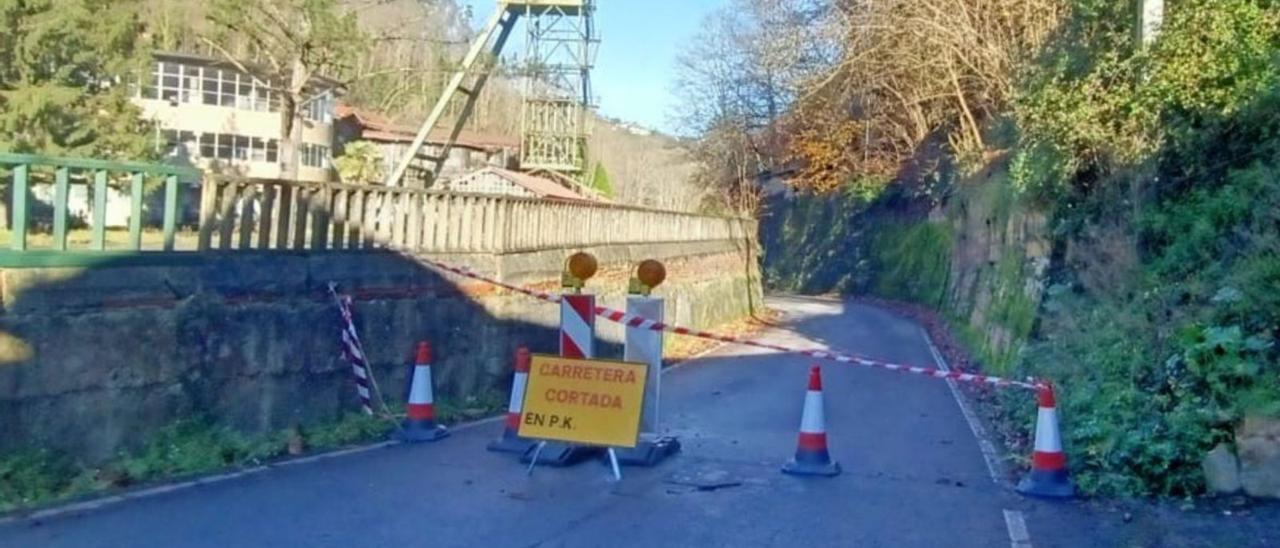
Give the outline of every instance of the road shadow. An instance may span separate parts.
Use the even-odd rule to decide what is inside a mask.
[[[433,372],[438,400],[463,409],[505,402],[514,351],[522,344],[539,353],[558,352],[558,306],[496,291],[492,287],[443,274],[407,254],[372,249],[313,253],[265,251],[114,255],[81,267],[5,269],[4,307],[0,319],[0,438],[0,453],[31,449],[56,450],[93,463],[138,448],[157,431],[180,420],[198,417],[248,433],[273,431],[301,424],[322,423],[360,409],[349,364],[341,356],[339,332],[342,323],[328,284],[353,298],[354,321],[378,383],[388,403],[403,403],[415,343],[428,340],[434,347]],[[603,340],[596,344],[599,357],[621,358],[621,344]]]

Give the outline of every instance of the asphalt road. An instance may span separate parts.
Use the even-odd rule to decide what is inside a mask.
[[[823,366],[830,451],[845,469],[837,478],[799,478],[780,474],[779,467],[794,451],[810,361],[801,357],[753,349],[726,348],[665,373],[662,397],[664,430],[682,438],[684,453],[654,469],[625,468],[622,483],[609,483],[607,467],[595,461],[564,469],[539,468],[530,479],[512,456],[486,452],[483,446],[500,432],[499,422],[473,426],[435,444],[389,447],[306,463],[42,520],[0,524],[0,547],[368,546],[1028,546],[1079,545],[1091,536],[1077,528],[1072,542],[1057,536],[1054,513],[1073,514],[1072,507],[1021,498],[992,477],[976,437],[947,384],[935,379],[830,363]],[[786,324],[761,336],[775,342],[800,346],[824,346],[912,364],[932,365],[935,357],[916,324],[878,309],[833,300],[777,298],[770,305],[786,313]],[[674,478],[717,478],[738,485],[708,491],[672,482]]]

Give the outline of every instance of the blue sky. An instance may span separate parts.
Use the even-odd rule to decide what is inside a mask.
[[[705,16],[729,0],[597,0],[596,22],[603,40],[593,76],[596,94],[600,100],[602,114],[670,132],[668,118],[672,104],[671,88],[677,54],[697,32]],[[461,5],[470,4],[474,7],[474,20],[478,25],[487,20],[496,4],[495,0],[460,0]],[[523,27],[512,43],[518,47],[523,43]]]

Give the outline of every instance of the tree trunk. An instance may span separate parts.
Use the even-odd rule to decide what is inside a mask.
[[[280,179],[294,181],[298,180],[300,158],[299,156],[301,136],[297,122],[296,106],[297,102],[294,98],[286,96],[282,102],[280,148],[279,147]]]
[[[306,100],[305,94],[308,71],[300,60],[295,60],[292,68],[288,92],[282,95],[280,152],[281,178],[287,180],[298,180],[299,176],[300,154],[302,131],[302,124],[300,118],[299,106]]]

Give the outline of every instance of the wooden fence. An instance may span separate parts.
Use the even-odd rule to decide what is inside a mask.
[[[199,250],[277,249],[304,250],[382,248],[431,253],[499,253],[618,244],[742,239],[755,231],[754,220],[719,217],[587,202],[566,202],[491,195],[448,193],[413,189],[272,180],[248,180],[207,176],[201,192]]]
[[[149,257],[180,256],[185,252],[272,250],[307,251],[382,248],[425,253],[503,253],[622,244],[682,242],[743,239],[755,233],[755,221],[748,219],[710,216],[590,202],[553,201],[506,196],[452,193],[390,187],[236,178],[202,173],[196,169],[149,164],[112,162],[0,153],[0,186],[9,188],[9,248],[0,252],[0,267],[71,265],[142,255]]]

